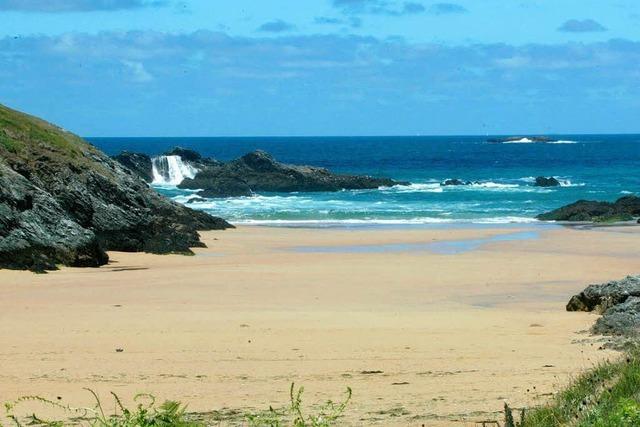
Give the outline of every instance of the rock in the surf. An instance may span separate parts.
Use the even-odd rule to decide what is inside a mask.
[[[538,215],[536,219],[548,221],[592,222],[608,222],[629,221],[640,215],[640,197],[631,195],[623,197],[612,203],[608,202],[581,200],[549,212]]]
[[[305,192],[338,191],[345,189],[373,189],[398,185],[408,185],[408,182],[400,182],[387,178],[376,178],[368,176],[347,175],[335,174],[323,168],[308,166],[289,165],[278,162],[268,153],[259,150],[247,154],[238,159],[223,164],[210,166],[202,169],[192,178],[184,179],[178,186],[185,189],[202,189],[201,196],[211,197],[247,196],[257,192]]]
[[[556,187],[561,185],[560,181],[558,180],[554,177],[548,177],[540,176],[535,178],[534,186],[539,187]]]

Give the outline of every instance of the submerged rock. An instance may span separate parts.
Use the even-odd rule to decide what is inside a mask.
[[[636,217],[640,216],[640,197],[632,195],[620,198],[615,203],[606,202],[581,200],[571,204],[537,216],[538,219],[548,221],[596,222],[630,221]]]
[[[43,270],[55,268],[59,265],[84,266],[97,266],[107,262],[106,250],[133,251],[144,251],[156,253],[191,253],[190,247],[202,246],[197,230],[220,229],[231,227],[226,221],[195,211],[166,199],[151,189],[136,173],[110,158],[82,139],[46,122],[0,105],[0,216],[0,268]],[[135,166],[146,171],[144,156],[132,155],[126,157]]]
[[[408,182],[399,182],[386,178],[334,174],[323,168],[308,166],[289,165],[278,162],[268,153],[258,150],[245,155],[238,159],[227,163],[209,166],[198,172],[194,178],[184,180],[178,186],[185,189],[204,189],[199,195],[205,197],[249,196],[254,192],[298,192],[337,191],[345,189],[372,189],[397,185],[408,185]]]
[[[536,177],[535,181],[534,186],[541,187],[552,187],[559,186],[562,184],[554,177],[548,177],[538,176],[540,177]]]

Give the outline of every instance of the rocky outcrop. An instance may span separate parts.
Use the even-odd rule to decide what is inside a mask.
[[[222,165],[222,163],[212,158],[203,157],[201,154],[193,150],[181,147],[174,147],[174,148],[162,154],[168,156],[179,156],[184,161],[199,169],[202,169],[208,167],[213,167]]]
[[[386,178],[375,178],[367,176],[342,175],[332,173],[326,169],[317,167],[289,165],[278,162],[268,153],[261,151],[255,151],[228,163],[210,166],[203,169],[192,179],[185,179],[178,187],[188,189],[204,189],[199,195],[205,197],[249,196],[254,192],[298,192],[337,191],[345,189],[372,189],[409,183],[396,181]]]
[[[13,268],[39,270],[54,269],[57,265],[96,266],[107,262],[106,250],[133,251],[144,251],[156,253],[191,253],[190,247],[202,246],[197,230],[222,229],[231,227],[226,221],[187,208],[161,196],[151,189],[138,175],[107,156],[81,138],[36,118],[12,110],[0,105],[0,224],[0,268]]]
[[[636,217],[640,216],[640,197],[634,196],[625,196],[613,203],[609,202],[590,201],[582,200],[560,208],[537,216],[538,219],[548,221],[594,222],[604,222],[627,221],[632,220]]]
[[[572,297],[566,307],[567,311],[593,311],[602,314],[592,329],[594,333],[609,335],[636,335],[640,330],[640,275],[638,276],[629,276],[621,280],[598,284],[590,285],[580,293]]]
[[[146,182],[153,182],[152,163],[151,158],[145,154],[124,151],[113,157],[117,161]]]
[[[559,186],[562,184],[554,177],[546,177],[540,176],[535,178],[534,186],[539,187],[554,187]]]

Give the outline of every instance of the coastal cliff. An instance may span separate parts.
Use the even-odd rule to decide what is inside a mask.
[[[202,247],[197,230],[223,229],[233,227],[222,219],[184,207],[157,194],[134,172],[124,167],[79,137],[47,122],[0,105],[0,268],[29,269],[39,271],[54,269],[59,265],[80,266],[100,266],[108,261],[107,250],[128,251],[143,251],[155,253],[191,253],[190,247]]]

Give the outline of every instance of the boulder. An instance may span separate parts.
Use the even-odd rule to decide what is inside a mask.
[[[561,184],[556,178],[552,177],[548,177],[538,176],[540,177],[536,177],[535,181],[534,186],[541,187],[553,187],[560,186]]]

